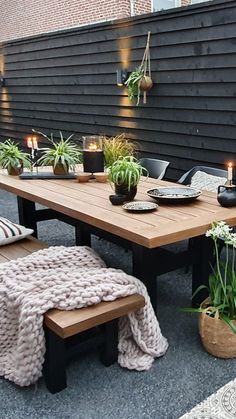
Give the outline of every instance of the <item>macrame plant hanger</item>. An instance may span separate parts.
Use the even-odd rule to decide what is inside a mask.
[[[149,31],[148,33],[146,46],[145,49],[142,61],[140,66],[143,71],[144,76],[149,76],[151,79],[151,75],[150,56],[150,38],[151,32]],[[143,96],[143,103],[146,104],[147,91],[145,90],[144,89]]]

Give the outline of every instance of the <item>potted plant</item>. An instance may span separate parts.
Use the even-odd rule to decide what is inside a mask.
[[[209,282],[208,287],[202,285],[196,290],[195,294],[203,289],[207,289],[209,293],[209,297],[201,304],[200,308],[192,308],[182,309],[183,311],[194,312],[199,312],[199,331],[203,345],[208,352],[215,356],[223,358],[229,358],[236,357],[236,283],[235,260],[236,235],[228,225],[224,221],[213,223],[211,228],[207,231],[206,236],[211,238],[214,242],[216,266],[213,268],[212,273],[209,278]],[[224,256],[220,258],[219,245],[219,241],[223,242],[225,246]]]
[[[7,169],[9,175],[16,175],[14,176],[21,174],[23,170],[23,167],[30,168],[31,168],[31,164],[30,155],[26,153],[19,149],[18,145],[11,140],[9,139],[4,142],[5,143],[0,143],[0,165],[3,169]]]
[[[136,100],[136,106],[138,106],[140,102],[141,91],[145,92],[144,93],[143,98],[143,103],[146,104],[146,92],[152,88],[153,82],[151,77],[150,58],[150,51],[149,47],[150,37],[150,32],[148,32],[147,42],[141,65],[132,71],[125,84],[128,88],[128,95],[130,100],[132,101]]]
[[[137,186],[143,173],[147,173],[146,169],[141,166],[138,162],[136,158],[132,156],[126,156],[117,160],[109,167],[108,172],[108,178],[113,184],[114,182],[115,190],[116,194],[125,197],[125,200],[133,200],[137,192]]]
[[[134,154],[136,150],[136,146],[134,142],[132,142],[126,138],[125,134],[119,134],[119,135],[112,137],[105,137],[103,140],[103,151],[105,168],[110,166],[117,160],[122,157],[134,155]]]
[[[70,141],[72,136],[71,134],[67,139],[64,139],[61,130],[60,133],[60,141],[58,142],[54,141],[52,133],[50,138],[41,132],[37,132],[45,137],[51,143],[51,147],[43,150],[42,155],[39,159],[38,162],[39,165],[48,166],[53,166],[53,172],[57,175],[61,175],[68,174],[69,170],[70,169],[74,170],[76,164],[80,162],[81,156],[81,152],[78,148],[76,144],[75,144]],[[37,131],[32,130],[36,133]]]

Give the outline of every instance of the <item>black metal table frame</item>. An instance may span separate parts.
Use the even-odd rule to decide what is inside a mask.
[[[204,235],[191,238],[191,252],[188,250],[178,253],[174,253],[162,246],[151,249],[122,238],[86,223],[63,214],[63,213],[50,209],[36,209],[36,203],[17,195],[19,218],[19,222],[24,225],[34,230],[34,236],[37,237],[37,222],[52,219],[57,219],[67,223],[75,227],[75,241],[77,245],[84,245],[91,246],[91,234],[93,234],[122,246],[128,248],[132,251],[132,273],[144,283],[146,287],[155,311],[157,302],[157,276],[174,270],[184,266],[189,262],[192,264],[192,293],[201,285],[207,285],[212,265],[214,260],[213,251],[213,241]],[[196,307],[201,303],[206,295],[203,290],[192,299],[192,305]],[[157,263],[159,259],[162,263]]]

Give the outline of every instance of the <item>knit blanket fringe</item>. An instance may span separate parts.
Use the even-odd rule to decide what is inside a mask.
[[[56,308],[64,310],[70,310],[100,303],[102,301],[110,301],[136,293],[143,295],[146,302],[145,307],[120,319],[119,324],[119,330],[118,361],[121,366],[129,369],[146,370],[150,368],[155,358],[161,356],[166,352],[168,345],[167,341],[162,335],[146,289],[142,282],[120,270],[106,268],[105,264],[93,250],[87,247],[69,247],[59,246],[41,250],[23,258],[0,264],[0,375],[20,386],[27,386],[36,382],[42,374],[42,366],[44,361],[45,345],[43,326],[43,316],[49,309]]]

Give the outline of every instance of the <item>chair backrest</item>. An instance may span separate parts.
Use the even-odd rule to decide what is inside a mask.
[[[158,179],[162,179],[164,177],[167,167],[169,166],[170,162],[162,160],[160,160],[152,158],[141,158],[139,161],[139,162],[148,172],[150,177]]]
[[[206,166],[195,166],[183,175],[177,182],[184,185],[190,185],[193,177],[197,172],[203,172],[212,176],[213,176],[226,179],[225,180],[226,182],[227,178],[227,171],[222,169],[215,168]]]

